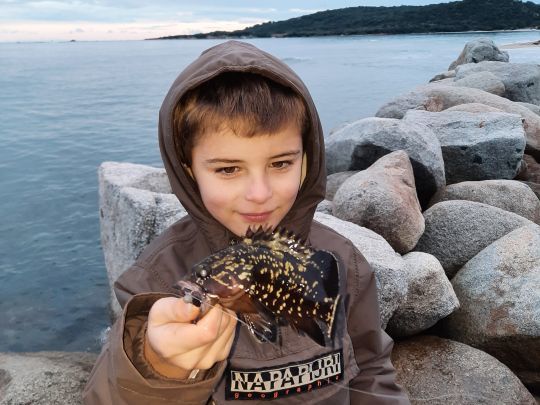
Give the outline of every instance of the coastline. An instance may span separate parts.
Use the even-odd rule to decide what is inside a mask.
[[[518,43],[503,45],[499,47],[502,49],[512,49],[527,48],[531,48],[540,47],[540,40],[535,41],[522,43]]]

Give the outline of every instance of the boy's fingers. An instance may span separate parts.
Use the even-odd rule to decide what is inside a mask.
[[[199,308],[185,302],[181,299],[170,297],[157,300],[152,307],[149,316],[149,322],[155,325],[159,325],[173,322],[176,323],[188,323],[195,319],[199,313]]]

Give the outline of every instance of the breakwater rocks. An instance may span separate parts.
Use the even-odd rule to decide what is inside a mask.
[[[490,40],[482,40],[481,46],[467,45],[452,71],[441,73],[437,79],[389,102],[380,108],[377,116],[350,123],[329,135],[326,141],[328,185],[327,199],[320,204],[315,218],[350,239],[362,252],[377,275],[382,326],[396,341],[394,357],[401,381],[409,392],[413,403],[468,404],[489,403],[534,404],[535,400],[525,387],[534,392],[540,392],[540,357],[540,324],[540,155],[540,70],[537,65],[511,64]],[[104,162],[99,169],[102,241],[110,278],[114,279],[158,232],[187,213],[172,197],[164,170],[126,163]]]

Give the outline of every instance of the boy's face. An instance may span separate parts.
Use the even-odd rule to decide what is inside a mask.
[[[192,150],[192,171],[198,185],[204,205],[213,217],[238,236],[243,236],[250,226],[269,225],[274,229],[292,207],[300,187],[302,158],[302,140],[300,130],[295,126],[289,126],[273,135],[263,134],[249,138],[238,136],[229,130],[203,135],[196,143]]]

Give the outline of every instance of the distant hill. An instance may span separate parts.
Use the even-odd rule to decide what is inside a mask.
[[[540,5],[529,1],[513,0],[464,0],[447,3],[419,6],[371,7],[362,6],[323,11],[282,21],[264,23],[243,29],[229,32],[221,31],[191,35],[178,35],[158,38],[154,39],[216,38],[275,37],[294,37],[339,35],[420,33],[441,32],[508,30],[527,28],[540,28]]]

